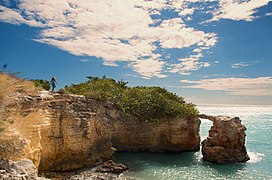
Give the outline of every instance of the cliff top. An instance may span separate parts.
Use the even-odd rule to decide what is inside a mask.
[[[4,97],[6,104],[2,103],[0,109],[0,119],[4,119],[3,110],[5,106],[19,96],[39,96],[43,99],[51,99],[61,95],[62,97],[67,96],[78,96],[92,98],[103,103],[104,102],[111,102],[117,108],[123,111],[129,116],[150,121],[159,121],[166,118],[171,118],[191,116],[195,116],[199,113],[194,104],[186,103],[183,97],[181,97],[174,93],[170,92],[163,88],[159,87],[146,87],[142,86],[132,87],[127,87],[127,82],[122,81],[116,81],[113,79],[104,77],[100,78],[96,77],[87,77],[88,81],[78,84],[73,84],[62,89],[57,93],[53,94],[47,91],[40,91],[43,86],[38,83],[40,82],[44,83],[44,81],[34,81],[36,80],[29,81],[18,78],[12,75],[0,72],[0,101],[4,102]]]

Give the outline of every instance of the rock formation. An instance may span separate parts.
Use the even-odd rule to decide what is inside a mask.
[[[11,180],[9,179],[18,180],[27,179],[34,180],[38,179],[37,172],[36,168],[31,160],[27,159],[19,160],[21,161],[15,162],[10,160],[4,159],[0,159],[0,179],[5,180]]]
[[[246,128],[241,124],[241,120],[238,117],[232,118],[224,116],[218,116],[214,117],[214,116],[201,115],[198,117],[211,120],[213,123],[213,125],[209,131],[209,136],[202,143],[202,149],[203,159],[207,161],[219,163],[225,163],[246,162],[249,158],[245,146],[245,132]]]
[[[135,120],[131,120],[119,121],[114,124],[115,132],[112,137],[112,142],[115,148],[119,151],[139,152],[143,151],[154,152],[177,152],[186,151],[199,150],[200,146],[200,139],[199,132],[200,120],[196,117],[188,117],[186,118],[166,119],[159,123],[155,122],[147,122]]]
[[[124,164],[119,163],[115,163],[113,160],[109,160],[105,162],[101,165],[97,167],[96,168],[96,172],[109,173],[113,173],[118,174],[122,173],[128,169],[128,166]]]
[[[111,158],[114,152],[112,146],[121,151],[141,151],[164,152],[176,152],[199,149],[200,140],[199,133],[200,120],[196,117],[171,119],[167,119],[159,122],[153,123],[131,118],[127,116],[113,104],[109,102],[99,102],[93,99],[83,96],[66,94],[50,93],[45,91],[38,94],[29,96],[23,96],[18,94],[12,98],[17,100],[9,105],[5,121],[10,122],[9,126],[0,134],[0,157],[4,157],[13,160],[20,160],[26,158],[31,159],[39,171],[62,171],[97,165]]]

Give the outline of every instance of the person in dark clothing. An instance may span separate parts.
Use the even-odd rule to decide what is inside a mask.
[[[52,77],[50,81],[51,87],[52,88],[51,92],[54,92],[55,87],[56,89],[57,82],[55,77]]]

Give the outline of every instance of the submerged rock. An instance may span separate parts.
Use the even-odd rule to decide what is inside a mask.
[[[118,163],[113,162],[115,161],[109,160],[98,166],[90,168],[83,168],[75,170],[62,172],[49,172],[41,173],[40,175],[51,179],[55,179],[84,180],[88,179],[89,180],[134,180],[136,179],[129,178],[124,176],[122,173],[128,169],[128,166],[124,164]]]
[[[128,169],[128,166],[124,164],[118,163],[113,162],[115,161],[109,160],[105,162],[101,165],[97,167],[96,172],[109,173],[118,173],[116,174],[122,173]]]
[[[224,116],[215,116],[217,117],[212,116],[200,115],[201,118],[208,119],[212,121],[213,125],[209,131],[209,136],[202,143],[202,149],[203,159],[207,161],[219,163],[228,163],[245,162],[250,159],[246,150],[245,143],[245,139],[246,133],[245,135],[246,128],[241,124],[241,120],[238,117],[232,118]]]

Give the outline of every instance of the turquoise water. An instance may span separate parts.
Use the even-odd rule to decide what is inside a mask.
[[[178,154],[167,154],[145,153],[120,153],[116,154],[116,161],[129,164],[130,168],[128,172],[125,173],[121,176],[139,179],[149,180],[166,179],[164,180],[200,179],[272,179],[272,106],[221,106],[219,107],[210,105],[208,106],[197,106],[201,113],[212,115],[227,115],[232,117],[237,116],[241,118],[243,123],[247,128],[246,134],[247,134],[246,144],[247,150],[251,160],[246,163],[220,165],[207,162],[204,162],[200,151],[196,152],[186,152]],[[211,122],[207,120],[202,120],[201,127],[201,138],[205,139],[211,126]]]

